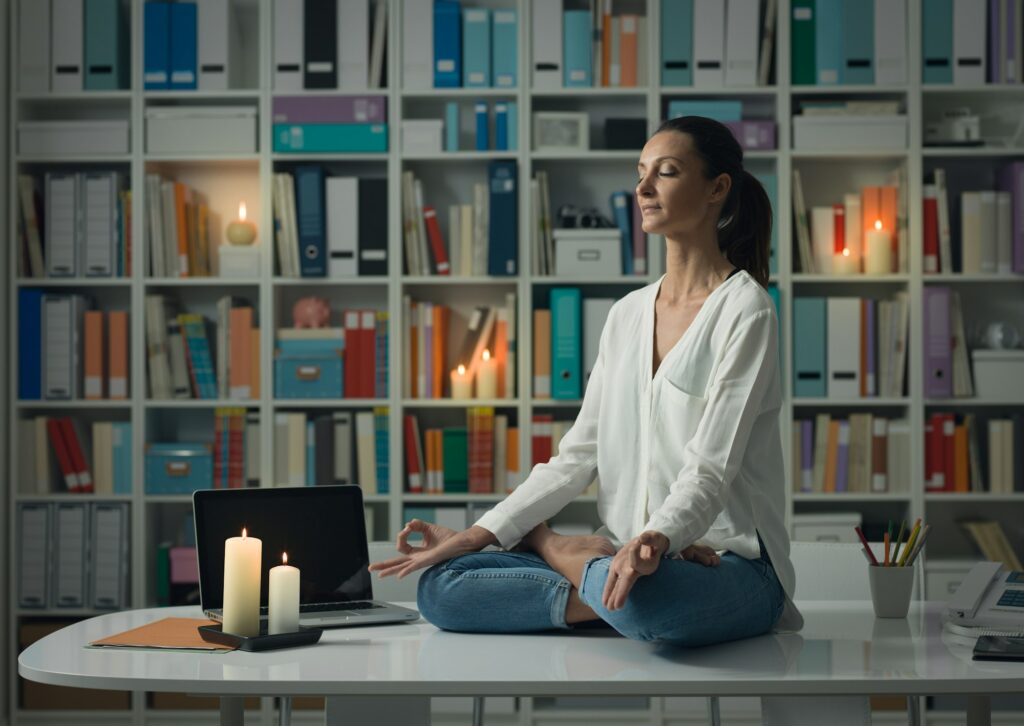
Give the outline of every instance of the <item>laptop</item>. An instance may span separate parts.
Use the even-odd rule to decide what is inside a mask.
[[[261,617],[267,618],[269,570],[282,562],[282,553],[288,553],[288,563],[300,569],[300,626],[327,628],[416,621],[419,617],[418,611],[373,600],[362,496],[359,486],[329,486],[198,490],[192,495],[200,585],[200,600],[203,611],[211,620],[222,621],[225,539],[240,535],[244,526],[249,535],[262,540]]]

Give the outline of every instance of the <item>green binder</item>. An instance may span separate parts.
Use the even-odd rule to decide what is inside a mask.
[[[815,0],[792,0],[791,41],[791,76],[793,85],[815,85],[817,77],[815,55],[816,51],[815,42]]]
[[[468,431],[466,427],[447,427],[442,430],[442,450],[445,493],[468,493]]]

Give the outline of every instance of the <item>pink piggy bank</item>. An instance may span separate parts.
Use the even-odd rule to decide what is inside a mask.
[[[330,316],[330,305],[327,299],[314,296],[309,296],[299,299],[294,305],[292,311],[294,326],[298,328],[322,328],[329,326]]]

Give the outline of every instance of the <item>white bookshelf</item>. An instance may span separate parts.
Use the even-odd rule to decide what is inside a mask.
[[[1004,160],[1024,156],[1024,148],[941,149],[922,146],[926,107],[961,103],[1024,107],[1024,85],[934,88],[921,85],[921,0],[908,0],[908,84],[900,86],[807,87],[790,85],[790,0],[779,0],[776,42],[775,86],[713,89],[659,86],[658,0],[646,0],[649,38],[639,46],[647,55],[648,85],[642,88],[531,91],[530,0],[466,0],[465,5],[519,9],[518,88],[406,90],[401,87],[401,0],[389,0],[387,87],[364,92],[388,97],[389,152],[361,154],[284,154],[271,151],[272,0],[233,0],[244,26],[243,54],[255,62],[241,88],[223,92],[142,90],[142,0],[122,0],[131,9],[131,91],[23,94],[17,90],[16,67],[0,57],[0,72],[10,87],[0,125],[9,149],[0,218],[10,240],[17,240],[17,173],[69,166],[114,166],[125,171],[132,190],[133,275],[128,279],[18,279],[14,243],[0,264],[7,287],[8,340],[16,341],[18,289],[88,290],[104,308],[130,308],[131,398],[125,401],[17,401],[17,348],[6,351],[10,374],[0,401],[12,401],[0,449],[17,453],[16,424],[20,418],[63,410],[87,421],[116,419],[132,422],[134,483],[131,495],[102,499],[131,503],[131,606],[151,606],[154,546],[167,523],[188,515],[189,497],[144,494],[142,445],[157,421],[186,428],[211,416],[216,405],[240,405],[261,415],[260,484],[273,485],[274,412],[390,407],[390,493],[368,496],[379,539],[391,539],[401,526],[403,506],[485,505],[500,501],[501,495],[405,495],[401,415],[408,410],[419,414],[421,431],[435,422],[453,423],[468,405],[494,405],[520,429],[520,472],[530,471],[531,415],[540,411],[570,420],[581,402],[532,398],[532,310],[554,285],[578,285],[601,296],[619,296],[658,279],[663,270],[663,241],[650,238],[647,276],[586,281],[532,275],[529,181],[540,168],[552,175],[552,210],[567,201],[605,209],[611,189],[633,189],[638,150],[531,151],[532,110],[584,110],[595,116],[644,116],[652,133],[668,98],[735,98],[774,109],[778,150],[745,153],[749,169],[777,174],[777,271],[772,280],[781,293],[782,437],[788,471],[793,414],[878,412],[911,422],[910,469],[907,485],[887,494],[793,494],[787,475],[785,517],[804,512],[859,511],[872,518],[924,518],[952,531],[939,552],[944,557],[972,554],[952,521],[965,510],[1007,521],[1024,513],[1024,494],[925,495],[923,483],[924,425],[927,410],[1021,410],[1024,401],[926,399],[923,394],[921,301],[925,284],[948,284],[964,293],[966,318],[1009,312],[1011,321],[1024,328],[1024,277],[1001,275],[923,275],[921,202],[923,173],[941,164],[952,178],[961,167],[982,178]],[[329,170],[388,179],[389,247],[387,276],[350,279],[289,279],[278,276],[272,235],[271,176],[278,166],[314,161]],[[910,295],[908,396],[876,399],[792,399],[792,301],[795,295],[888,295],[905,290]],[[249,401],[155,401],[147,399],[143,299],[151,291],[165,292],[208,316],[223,288],[252,299],[261,333],[261,399]],[[517,294],[518,395],[507,400],[464,402],[402,398],[401,299],[406,294],[464,308],[477,301],[502,299],[506,291]],[[513,159],[518,163],[519,275],[514,277],[427,277],[404,275],[400,173],[409,168],[425,181],[444,179],[446,191],[431,192],[431,201],[440,211],[485,174],[488,160]],[[834,177],[818,198],[880,180],[899,162],[907,167],[910,269],[906,274],[837,277],[794,273],[791,169]],[[329,297],[333,307],[372,307],[390,312],[389,390],[387,398],[314,401],[273,398],[273,330],[289,321],[290,302],[309,293]],[[223,220],[234,218],[230,204],[243,197],[258,228],[261,274],[255,279],[154,279],[145,275],[143,184],[148,170],[165,170],[205,192]],[[796,98],[892,97],[904,102],[911,132],[906,150],[793,151],[790,121]],[[255,105],[258,110],[258,153],[154,155],[145,153],[144,111],[151,104],[194,102]],[[468,104],[477,99],[517,101],[518,151],[413,155],[401,151],[401,119],[437,116],[448,99]],[[131,124],[130,154],[58,160],[16,155],[15,122],[26,116],[85,117],[95,108],[114,109]],[[13,580],[0,607],[4,659],[0,674],[9,697],[2,710],[15,723],[62,723],[71,713],[20,711],[15,663],[18,623],[35,615],[87,617],[92,611],[28,611],[19,609]],[[141,724],[216,720],[215,712],[151,710],[144,694],[135,694],[129,711],[73,712],[81,722]],[[617,723],[672,725],[704,719],[704,704],[652,698],[646,707],[613,712]],[[554,708],[542,699],[523,698],[515,712],[496,715],[494,723],[528,725],[597,718],[599,711]],[[15,505],[23,501],[81,501],[77,495],[24,493],[13,484],[0,504],[10,555],[8,572],[16,572]],[[18,57],[13,1],[0,19],[0,37],[10,37],[10,59]],[[722,701],[739,722],[758,723],[750,704]],[[596,522],[596,499],[583,496],[570,514]],[[258,718],[267,725],[276,717],[272,699],[263,699]],[[357,95],[356,91],[305,91],[281,95]],[[11,482],[16,482],[18,466],[14,455],[6,459]],[[1007,532],[1020,553],[1024,531]],[[927,714],[928,723],[946,723],[949,714]],[[438,716],[438,723],[456,723],[460,715]],[[312,713],[296,712],[296,723],[312,718]]]

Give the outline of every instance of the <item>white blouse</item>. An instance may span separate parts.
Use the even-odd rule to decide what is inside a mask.
[[[604,525],[601,532],[620,545],[647,530],[659,531],[669,539],[671,553],[697,543],[752,559],[760,557],[759,532],[786,594],[785,608],[774,630],[800,630],[804,621],[792,601],[796,582],[784,523],[785,481],[779,423],[781,403],[777,318],[771,297],[746,271],[739,271],[714,289],[652,377],[656,298],[663,278],[622,298],[612,307],[601,335],[598,357],[588,382],[579,415],[559,444],[559,453],[545,463],[537,464],[518,488],[475,523],[493,533],[503,547],[510,548],[538,524],[554,516],[598,477],[598,513]]]

